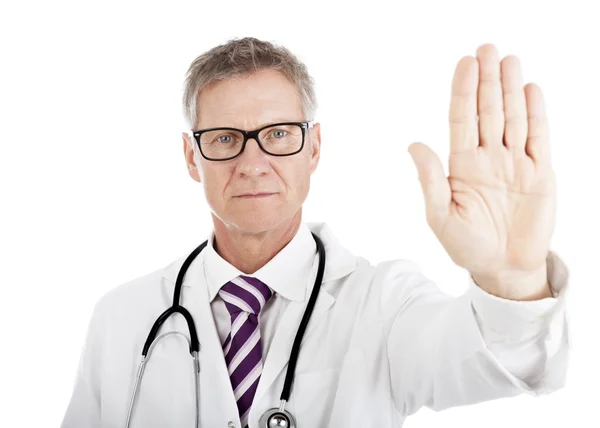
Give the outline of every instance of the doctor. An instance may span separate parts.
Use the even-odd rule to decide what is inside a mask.
[[[346,250],[326,224],[305,224],[302,219],[302,205],[308,194],[311,176],[319,163],[321,140],[319,124],[313,122],[316,106],[313,84],[304,65],[285,48],[251,38],[230,41],[199,56],[191,63],[185,84],[184,107],[192,131],[183,135],[184,154],[191,177],[203,186],[215,226],[194,254],[190,250],[169,265],[113,289],[97,303],[91,321],[72,396],[64,417],[62,428],[195,427],[226,428],[277,426],[320,427],[397,427],[423,406],[438,410],[526,393],[539,397],[564,387],[570,342],[565,310],[568,270],[549,247],[555,220],[555,177],[551,166],[548,130],[542,93],[536,85],[523,86],[518,58],[510,56],[500,61],[493,45],[481,45],[475,57],[462,57],[455,70],[450,107],[450,177],[446,177],[440,160],[426,145],[414,144],[409,148],[421,180],[428,222],[452,260],[468,272],[468,291],[457,299],[446,295],[410,261],[398,260],[374,265]],[[149,333],[158,317],[172,306],[189,311],[189,320],[177,312],[166,318],[145,347]],[[292,350],[298,330],[303,330],[300,349]],[[287,374],[292,387],[282,395]],[[198,353],[190,326],[197,334]],[[143,348],[147,359],[140,370]],[[301,322],[306,312],[310,312],[308,323]]]

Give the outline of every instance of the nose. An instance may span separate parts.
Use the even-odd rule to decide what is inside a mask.
[[[257,177],[265,174],[269,171],[270,167],[268,159],[269,155],[262,150],[255,139],[249,139],[243,151],[238,158],[237,170],[243,175],[251,177]]]

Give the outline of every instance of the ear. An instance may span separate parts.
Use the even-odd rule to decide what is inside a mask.
[[[310,154],[311,152],[310,161],[310,172],[312,176],[317,167],[320,159],[321,147],[321,142],[320,123],[315,123],[311,129],[307,131],[309,138],[307,138],[308,142],[310,146]]]
[[[194,156],[195,142],[192,136],[185,132],[182,132],[183,142],[183,146],[185,159],[188,170],[189,175],[197,182],[201,182],[200,175],[197,167],[194,161]]]

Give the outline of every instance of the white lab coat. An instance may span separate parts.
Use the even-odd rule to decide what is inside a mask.
[[[543,395],[561,388],[565,383],[569,340],[564,305],[567,277],[566,266],[551,252],[549,256],[549,275],[558,297],[536,302],[509,302],[486,294],[472,283],[465,295],[456,298],[445,295],[410,262],[397,259],[374,266],[343,248],[325,224],[310,224],[310,228],[324,241],[327,259],[323,285],[302,344],[288,410],[292,411],[300,428],[335,427],[400,427],[405,418],[424,406],[435,410],[520,394]],[[170,306],[177,273],[187,253],[166,267],[115,288],[98,302],[93,313],[73,393],[62,428],[123,428],[144,341],[157,316]],[[194,391],[192,361],[185,340],[174,335],[157,344],[146,369],[131,427],[194,427]],[[236,404],[211,311],[201,253],[186,272],[181,303],[191,312],[197,327],[200,344],[200,410],[202,427],[240,427]],[[249,418],[249,428],[258,428],[258,419],[266,409],[278,406],[292,343],[310,293],[304,303],[290,301],[270,347]],[[177,330],[189,337],[184,319],[177,314],[169,319],[161,331]],[[318,260],[316,256],[308,289],[312,288]]]

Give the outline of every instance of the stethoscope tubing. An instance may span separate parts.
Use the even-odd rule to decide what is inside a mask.
[[[196,410],[195,427],[199,428],[199,396],[200,392],[199,385],[199,375],[200,371],[199,356],[200,347],[197,332],[193,318],[188,310],[180,305],[180,299],[183,280],[188,268],[196,257],[207,245],[209,241],[205,241],[192,251],[186,258],[179,271],[176,281],[173,297],[173,304],[159,316],[153,325],[142,350],[142,358],[139,366],[129,407],[125,427],[129,428],[146,365],[156,344],[164,338],[173,335],[181,335],[188,343],[190,353],[193,359],[196,398],[195,403]],[[326,257],[323,243],[316,234],[311,233],[316,243],[319,256],[319,263],[315,282],[306,308],[296,334],[292,347],[280,400],[280,407],[271,409],[263,415],[262,421],[265,415],[274,415],[283,416],[289,421],[288,426],[295,426],[295,421],[292,415],[285,410],[285,405],[289,399],[294,378],[294,373],[299,355],[301,342],[314,308],[323,279],[324,274]],[[185,318],[188,327],[190,337],[189,341],[186,336],[179,332],[170,332],[164,333],[157,337],[158,332],[166,320],[174,313],[179,313]],[[269,416],[266,423],[268,427]]]

